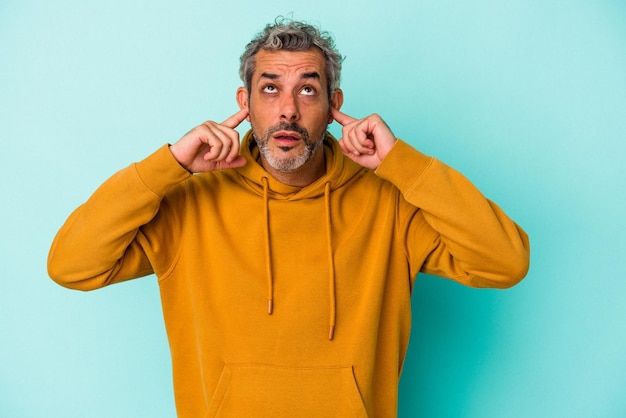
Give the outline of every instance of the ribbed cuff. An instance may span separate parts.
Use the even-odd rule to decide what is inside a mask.
[[[169,144],[166,144],[142,161],[135,163],[135,167],[139,176],[145,185],[154,193],[159,196],[164,196],[169,189],[174,185],[179,183],[191,176],[191,173],[181,166],[174,157],[169,148]]]
[[[403,141],[398,139],[392,148],[375,171],[377,175],[393,184],[405,195],[432,163],[433,157],[424,154]]]

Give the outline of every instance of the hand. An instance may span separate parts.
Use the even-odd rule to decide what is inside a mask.
[[[248,115],[248,110],[243,108],[220,124],[210,121],[196,127],[186,134],[178,141],[169,148],[177,161],[190,172],[205,172],[216,170],[241,167],[246,164],[245,158],[239,154],[239,134],[235,129]]]
[[[396,139],[390,129],[378,114],[374,114],[362,119],[356,119],[340,112],[340,111],[332,107],[331,115],[335,121],[342,125],[342,137],[339,142],[342,152],[349,158],[361,166],[374,170],[376,169],[396,142]]]

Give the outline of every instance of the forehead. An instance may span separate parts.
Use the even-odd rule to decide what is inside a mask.
[[[253,79],[258,79],[262,73],[273,74],[279,76],[300,75],[306,73],[316,72],[320,75],[321,79],[325,81],[325,73],[326,61],[322,52],[316,46],[303,51],[291,51],[279,50],[275,51],[261,50],[256,54],[255,61],[255,70],[253,75]]]

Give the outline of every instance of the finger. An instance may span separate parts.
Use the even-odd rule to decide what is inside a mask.
[[[239,149],[240,145],[238,137],[233,140],[233,141],[226,157],[226,161],[230,163],[231,162],[238,158],[239,154]]]
[[[239,154],[240,142],[239,137],[239,133],[236,131],[231,129],[227,130],[223,129],[221,126],[217,126],[217,128],[221,128],[218,134],[224,146],[218,158],[223,159],[228,162],[232,162]]]
[[[363,119],[356,124],[351,131],[348,136],[351,143],[355,150],[360,154],[373,154],[374,142],[371,135],[371,127],[368,119]]]
[[[232,131],[227,131],[219,125],[211,126],[210,127],[211,134],[208,141],[211,148],[209,152],[205,155],[205,159],[213,161],[220,161],[225,160],[230,153],[233,147],[235,142],[238,142],[238,135]],[[237,138],[233,138],[234,135]]]
[[[368,135],[367,126],[368,125],[366,120],[360,120],[353,123],[348,127],[343,127],[343,140],[345,149],[350,153],[357,156],[363,154],[371,154],[374,147],[373,142]]]
[[[343,154],[350,159],[360,165],[365,166],[362,162],[363,158],[367,158],[370,156],[365,156],[356,152],[349,150],[347,144],[349,143],[343,139],[342,138],[339,142],[340,149],[341,149]]]
[[[221,147],[217,156],[215,160],[225,160],[230,153],[234,145],[232,145],[236,142],[228,132],[224,132],[220,130],[217,134],[221,142]]]
[[[239,155],[236,158],[229,162],[230,161],[220,161],[216,163],[216,169],[237,168],[245,166],[247,163],[247,159],[246,161],[245,157]]]
[[[342,139],[341,138],[338,142],[339,145],[341,150],[344,155],[348,156],[352,155],[352,153],[347,147],[344,140]]]
[[[221,123],[221,125],[225,126],[229,128],[233,129],[240,125],[246,118],[248,115],[248,109],[244,107],[240,110]]]
[[[343,126],[344,126],[353,122],[357,120],[357,119],[351,117],[341,112],[335,108],[333,108],[335,107],[331,108],[331,115],[335,121],[336,121]]]
[[[222,147],[222,140],[220,136],[219,124],[216,130],[216,123],[208,122],[203,125],[206,127],[206,131],[201,139],[208,147],[208,151],[204,153],[203,157],[205,161],[215,161],[217,158]]]
[[[226,127],[223,125],[214,125],[212,128],[214,136],[218,138],[222,142],[220,153],[213,158],[217,160],[225,160],[230,162],[238,156],[240,147],[239,134],[236,130]],[[245,113],[247,116],[247,111]]]
[[[346,128],[343,128],[342,133],[342,137],[338,139],[338,141],[343,152],[343,153],[347,155],[352,153],[355,151],[352,147],[350,143],[349,144],[350,141],[348,137],[350,133]]]

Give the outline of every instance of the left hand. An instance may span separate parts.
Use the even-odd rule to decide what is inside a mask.
[[[379,115],[373,114],[362,119],[356,119],[343,113],[332,107],[331,115],[335,121],[342,125],[342,137],[339,142],[342,152],[349,158],[361,166],[374,170],[378,167],[389,151],[395,143],[396,139],[390,129]]]

